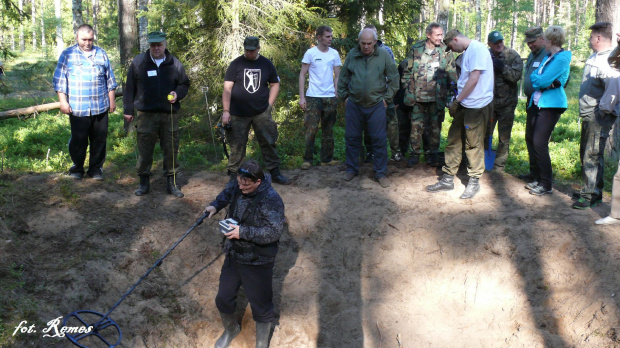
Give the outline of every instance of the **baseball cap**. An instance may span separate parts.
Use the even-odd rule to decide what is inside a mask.
[[[255,36],[249,36],[245,38],[244,43],[244,49],[249,50],[253,50],[257,49],[260,45],[259,44],[259,38]]]
[[[525,31],[525,42],[529,43],[530,42],[536,41],[538,38],[543,36],[543,31],[542,27],[538,26],[530,28],[529,29]]]
[[[489,33],[488,37],[488,41],[494,44],[501,40],[504,40],[504,38],[500,32],[498,31],[493,31]]]
[[[444,37],[443,41],[446,46],[446,50],[450,50],[448,44],[456,37],[461,34],[457,29],[450,29],[444,36]]]
[[[148,42],[149,43],[158,43],[164,41],[166,38],[166,34],[163,32],[152,32],[147,34]]]

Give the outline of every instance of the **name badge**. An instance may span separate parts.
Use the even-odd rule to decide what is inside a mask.
[[[533,68],[536,68],[540,66],[540,62],[534,62],[532,65]]]
[[[431,67],[435,68],[439,67],[439,62],[432,62],[431,65]]]
[[[147,75],[150,77],[157,76],[157,71],[155,70],[149,70],[151,71],[147,71]]]

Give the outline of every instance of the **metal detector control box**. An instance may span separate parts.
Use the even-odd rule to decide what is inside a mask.
[[[220,232],[224,234],[231,232],[234,229],[230,227],[229,228],[229,224],[238,225],[238,222],[235,220],[231,218],[224,220],[222,220],[219,222]]]

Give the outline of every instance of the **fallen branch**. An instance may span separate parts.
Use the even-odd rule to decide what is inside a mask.
[[[0,112],[0,121],[3,120],[13,118],[17,118],[21,116],[26,116],[37,113],[42,112],[58,109],[60,108],[60,102],[53,102],[55,103],[50,103],[39,105],[23,108],[16,109],[5,111]],[[122,96],[122,92],[117,92],[115,96],[117,98]]]

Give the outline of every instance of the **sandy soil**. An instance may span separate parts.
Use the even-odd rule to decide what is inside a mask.
[[[275,186],[285,203],[289,229],[281,240],[274,281],[279,322],[273,332],[271,347],[620,347],[620,272],[620,228],[594,225],[593,221],[609,213],[609,201],[591,211],[570,210],[571,197],[559,191],[544,197],[530,196],[520,180],[503,173],[486,173],[481,180],[484,189],[472,200],[458,200],[465,186],[457,179],[454,191],[429,195],[422,188],[437,181],[435,169],[421,164],[413,169],[390,167],[391,188],[383,189],[373,181],[370,166],[350,183],[342,181],[338,168],[314,167],[307,171],[285,171],[293,180],[292,186]],[[7,277],[6,264],[23,265],[24,286],[4,295],[9,298],[32,298],[37,309],[4,323],[11,333],[22,319],[36,325],[37,333],[16,333],[14,347],[69,347],[67,339],[43,337],[41,331],[49,321],[82,308],[106,313],[164,252],[188,230],[203,207],[225,186],[226,175],[202,172],[180,177],[186,197],[177,200],[166,194],[162,177],[154,180],[151,194],[140,198],[132,195],[138,180],[109,173],[104,183],[85,179],[76,183],[64,175],[0,175],[0,194],[7,195],[0,216],[0,264],[5,265],[0,277]],[[122,347],[211,347],[223,330],[214,303],[222,259],[216,221],[208,221],[194,230],[110,315],[123,330]],[[254,323],[241,293],[239,313],[243,329],[230,347],[254,347]]]

